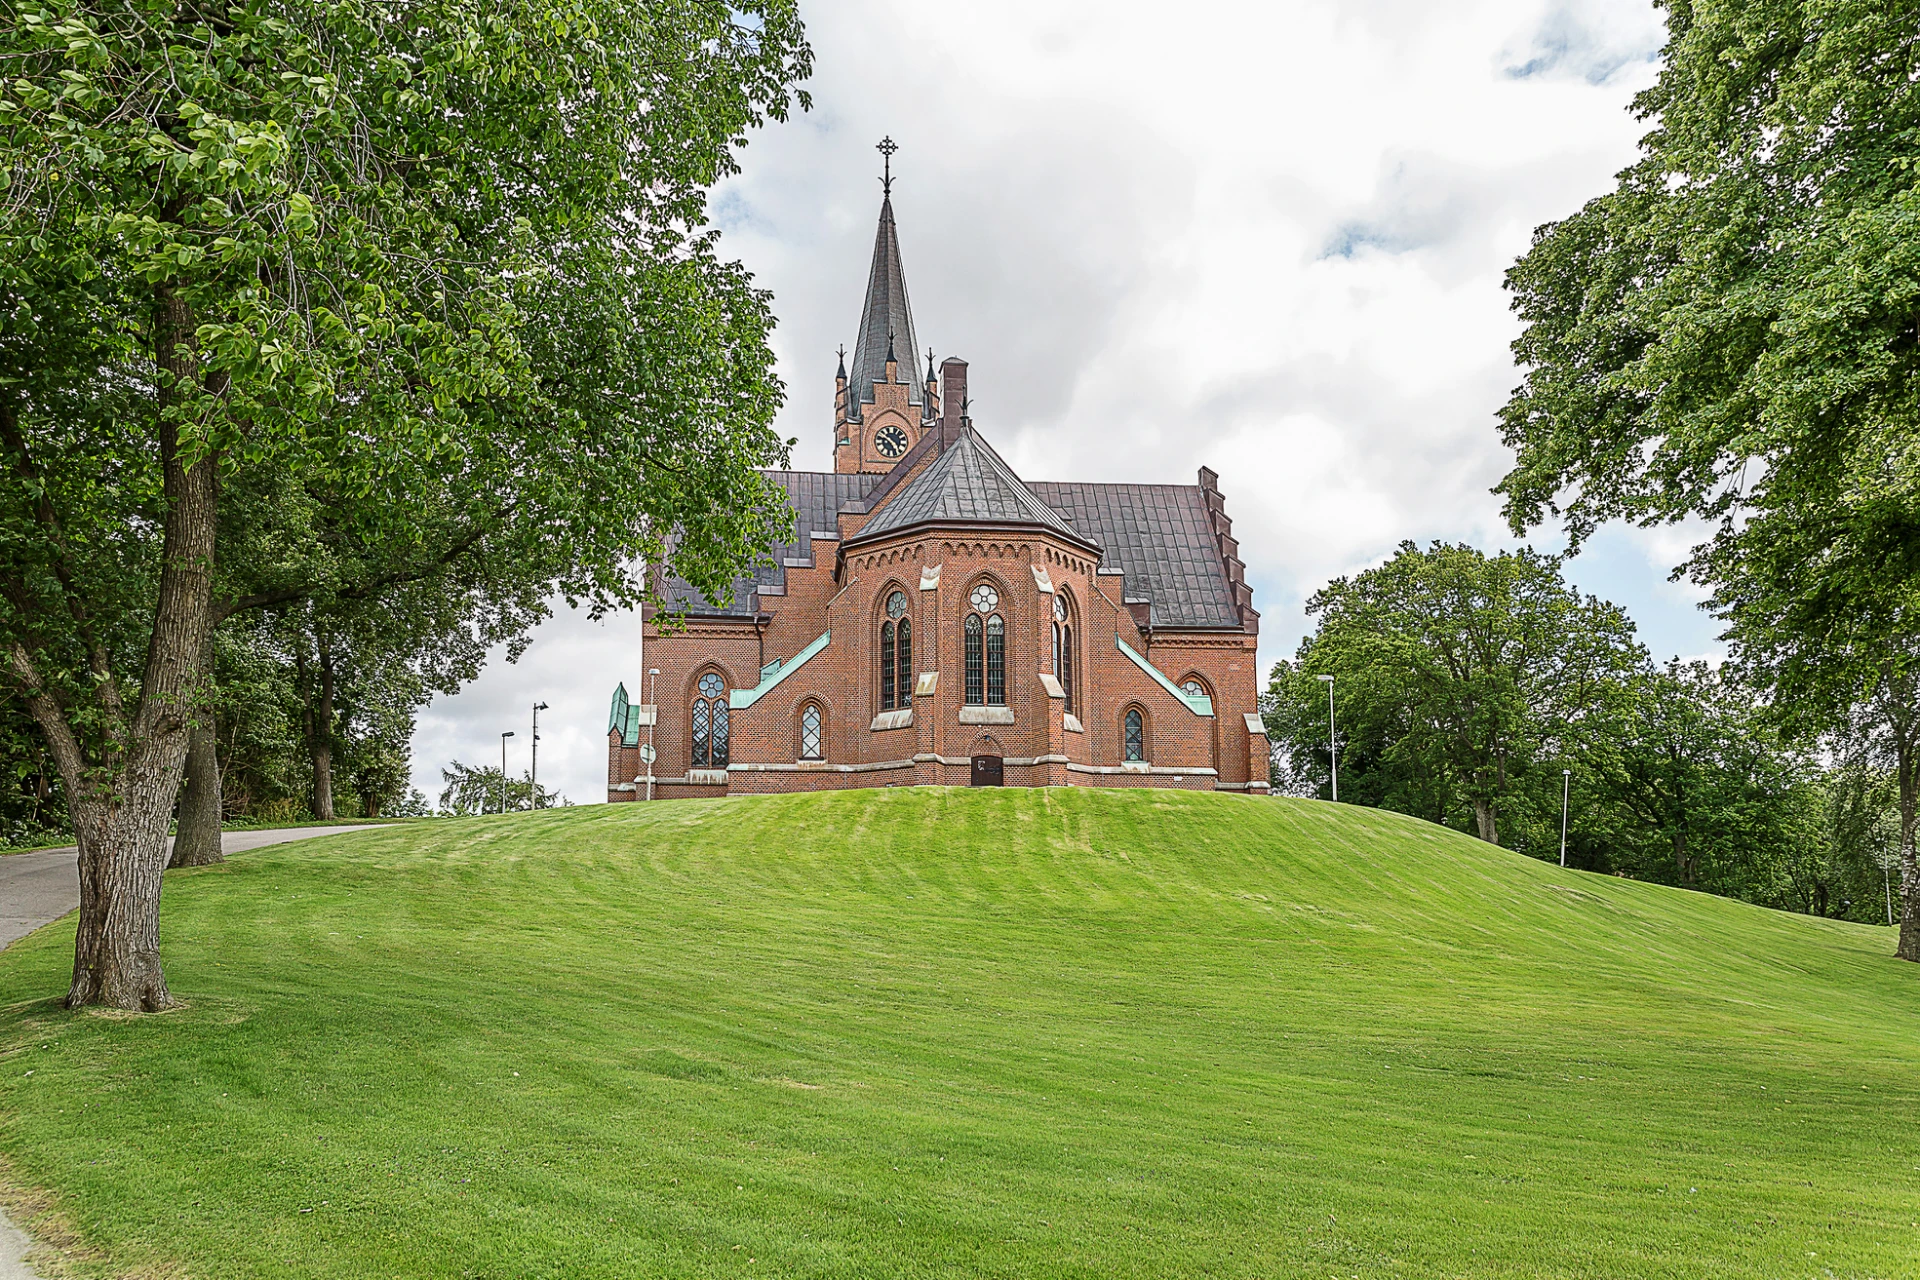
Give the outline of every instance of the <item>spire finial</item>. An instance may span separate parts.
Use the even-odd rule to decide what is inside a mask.
[[[888,135],[875,148],[883,154],[883,198],[890,198],[891,185],[890,166],[891,155],[897,151],[898,147]]]
[[[888,338],[888,345],[886,359],[887,363],[897,363],[897,359],[895,353],[895,331],[889,327]]]
[[[936,380],[936,374],[934,364],[934,351],[930,346],[927,353],[928,359],[928,365],[926,379],[930,384]]]
[[[839,364],[836,376],[841,379],[846,378],[845,361],[845,357],[847,350],[842,343],[838,349]]]

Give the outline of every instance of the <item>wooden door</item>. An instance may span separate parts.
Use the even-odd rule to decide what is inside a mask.
[[[1004,786],[1003,767],[1003,758],[998,756],[972,756],[971,786]]]

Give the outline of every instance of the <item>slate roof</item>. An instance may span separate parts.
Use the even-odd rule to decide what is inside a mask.
[[[886,361],[891,333],[898,374],[909,385],[909,403],[923,405],[924,389],[916,378],[918,348],[908,298],[890,197],[884,197],[881,209],[873,258],[849,375],[856,403],[874,403],[873,383],[886,381]]]
[[[758,568],[753,576],[736,581],[732,597],[717,606],[706,601],[691,585],[676,577],[669,579],[668,594],[672,607],[696,616],[749,615],[754,612],[752,596],[756,587],[785,585],[784,558],[811,558],[811,531],[837,533],[836,513],[845,502],[861,500],[885,477],[871,474],[843,474],[795,471],[770,471],[762,473],[785,489],[795,516],[792,541],[778,544],[771,550],[772,565]]]
[[[934,519],[1016,521],[1037,524],[1101,547],[1101,567],[1124,571],[1127,598],[1149,600],[1152,626],[1238,629],[1241,622],[1207,515],[1206,499],[1200,486],[1021,481],[977,434],[968,430],[919,476],[891,497],[862,531],[862,537]],[[755,586],[785,584],[784,559],[811,556],[810,531],[836,531],[835,513],[847,502],[864,501],[885,477],[878,475],[777,471],[764,473],[785,489],[796,514],[794,540],[773,548],[773,564],[736,583],[733,597],[715,608],[679,578],[669,583],[670,600],[694,616],[751,615]]]
[[[1125,596],[1150,601],[1153,626],[1237,627],[1242,624],[1209,521],[1203,491],[1196,485],[1111,484],[1072,482],[1032,482],[1028,487],[1033,494],[1066,516],[1080,536],[1103,547],[1101,567],[1125,571]]]
[[[858,535],[862,540],[920,524],[987,521],[1035,524],[1071,538],[1085,540],[1050,506],[1039,498],[973,430],[964,428],[954,442],[904,488],[891,496]]]

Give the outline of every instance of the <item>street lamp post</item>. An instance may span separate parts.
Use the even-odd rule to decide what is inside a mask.
[[[652,709],[648,725],[647,780],[647,799],[649,803],[654,797],[655,726],[658,714],[657,693],[657,678],[660,673],[659,669],[653,667],[649,672],[649,704]]]
[[[501,742],[502,780],[500,794],[501,813],[504,814],[507,810],[507,780],[506,757],[506,739],[515,736],[513,731],[502,731],[501,736]]]
[[[1334,689],[1335,677],[1331,675],[1319,675],[1318,679],[1327,685],[1329,698],[1329,742],[1331,795],[1332,801],[1338,803],[1337,765],[1337,746],[1334,705]]]
[[[540,794],[537,785],[537,753],[540,736],[538,732],[538,713],[548,708],[546,702],[536,702],[532,708],[532,737],[530,775],[531,807],[539,807]]]
[[[1563,812],[1560,848],[1560,865],[1563,869],[1566,865],[1566,852],[1568,821],[1568,804],[1570,792],[1570,781],[1571,771],[1563,768]]]

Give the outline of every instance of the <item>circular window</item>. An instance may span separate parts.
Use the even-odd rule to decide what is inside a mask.
[[[1068,618],[1068,610],[1063,599],[1056,593],[1053,602],[1053,617],[1058,622],[1065,622]]]
[[[1182,691],[1190,696],[1207,696],[1204,686],[1197,680],[1189,679],[1181,685]]]
[[[907,611],[907,603],[905,595],[901,592],[895,591],[889,597],[886,604],[886,615],[891,618],[900,618]]]
[[[701,677],[698,687],[701,695],[709,698],[718,697],[723,690],[723,682],[717,674],[709,672]]]
[[[987,612],[997,607],[999,600],[997,592],[993,586],[987,583],[982,583],[975,587],[970,596],[970,601],[974,609],[981,612]]]

